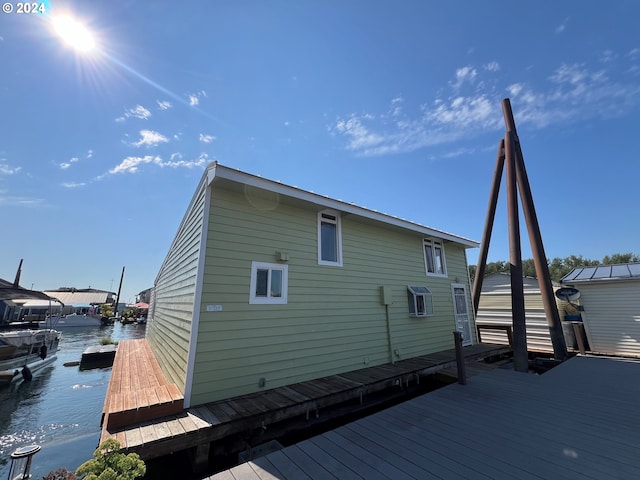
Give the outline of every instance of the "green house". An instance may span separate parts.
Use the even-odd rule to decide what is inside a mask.
[[[181,387],[187,407],[453,348],[453,329],[461,331],[466,345],[476,342],[465,249],[479,246],[474,241],[230,168],[214,162],[207,167],[155,281],[151,301],[146,338],[168,379]]]

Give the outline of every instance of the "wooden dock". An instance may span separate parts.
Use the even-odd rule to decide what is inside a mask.
[[[168,385],[145,339],[120,341],[105,402],[103,427],[101,441],[111,438],[117,439],[125,451],[138,453],[144,461],[185,450],[191,450],[200,461],[207,459],[211,442],[221,441],[230,436],[252,431],[272,429],[272,425],[282,421],[296,419],[302,423],[322,416],[332,407],[352,401],[354,411],[376,393],[388,390],[398,391],[425,380],[425,376],[438,372],[455,381],[455,349],[331,376],[185,409],[181,408],[183,399],[176,386]],[[492,368],[478,359],[508,355],[512,350],[507,346],[480,344],[463,348],[469,375]],[[162,403],[159,391],[166,391],[166,402]]]
[[[470,378],[467,385],[453,384],[220,473],[207,480],[336,479],[474,479],[512,480],[568,479],[585,480],[640,478],[640,417],[636,406],[640,395],[640,362],[613,358],[577,356],[542,375],[530,375],[500,368]]]
[[[123,426],[150,420],[169,415],[177,414],[183,412],[183,403],[184,397],[176,385],[168,382],[157,361],[145,339],[121,341],[117,350],[105,399],[102,418],[103,434]],[[119,436],[115,438],[122,440]]]

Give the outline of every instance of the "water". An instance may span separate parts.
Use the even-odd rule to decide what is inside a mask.
[[[38,444],[43,448],[34,457],[31,473],[34,480],[41,479],[48,473],[62,467],[72,471],[85,461],[90,459],[99,442],[101,413],[111,372],[110,368],[79,371],[79,367],[64,367],[64,362],[79,361],[82,353],[87,347],[98,344],[103,337],[110,337],[114,340],[132,339],[144,337],[146,327],[132,324],[124,325],[117,323],[113,326],[64,329],[57,354],[58,358],[50,367],[37,373],[31,382],[24,382],[0,388],[0,479],[6,479],[9,473],[10,455],[14,450],[25,445]]]

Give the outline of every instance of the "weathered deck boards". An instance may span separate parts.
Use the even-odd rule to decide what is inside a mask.
[[[640,362],[602,357],[575,357],[542,375],[533,375],[498,369],[473,376],[465,386],[454,384],[416,398],[261,458],[213,476],[208,480],[275,478],[279,479],[316,478],[452,479],[537,480],[550,478],[583,480],[640,478],[640,416],[636,410],[640,395]]]
[[[232,434],[269,425],[279,421],[303,415],[314,418],[320,410],[349,400],[358,399],[390,387],[401,388],[410,381],[419,381],[420,376],[455,366],[455,349],[447,351],[336,375],[202,405],[172,413],[162,418],[153,418],[126,417],[133,422],[106,422],[100,439],[116,438],[126,450],[138,453],[144,460],[158,457],[221,439]],[[111,382],[115,385],[131,385],[137,382],[143,390],[148,387],[141,378],[135,380],[127,377],[127,367],[131,373],[135,369],[135,353],[129,348],[120,360],[120,350],[117,355]],[[476,359],[509,352],[511,348],[499,345],[482,344],[465,347],[464,352],[466,360],[472,365]],[[109,406],[125,411],[120,403],[122,395],[110,395],[108,391],[105,409]],[[147,356],[151,350],[137,350]],[[134,345],[140,349],[144,346],[148,349],[145,343]]]
[[[152,420],[157,418],[182,412],[184,397],[175,384],[170,384],[166,379],[157,361],[145,339],[126,340],[119,343],[111,374],[103,408],[103,436],[106,431],[129,424]]]

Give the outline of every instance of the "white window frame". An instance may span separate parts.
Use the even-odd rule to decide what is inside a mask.
[[[252,261],[251,268],[250,293],[249,300],[249,304],[287,304],[288,298],[288,265],[284,264],[271,263]],[[270,284],[273,270],[278,270],[282,272],[282,293],[280,297],[271,296]],[[258,270],[268,270],[267,296],[256,296],[257,278]]]
[[[446,264],[444,243],[443,241],[430,238],[425,238],[422,243],[423,245],[423,253],[426,275],[428,276],[447,277],[447,271]],[[435,258],[436,260],[436,251],[439,247],[441,254],[442,272],[435,271],[436,265]],[[429,249],[434,263],[434,272],[430,271],[427,256],[427,249]]]
[[[421,286],[414,286],[408,285],[407,288],[409,312],[410,317],[429,317],[434,315],[434,309],[433,296],[431,292],[427,287]],[[422,298],[422,303],[420,306],[418,299]]]
[[[317,219],[317,231],[318,253],[318,265],[337,266],[343,266],[342,255],[342,245],[341,222],[341,217],[339,212],[331,210],[323,210],[318,212]],[[322,224],[324,223],[332,224],[336,225],[336,253],[337,257],[336,261],[322,260]],[[327,215],[334,218],[333,219],[324,217],[323,215]]]

